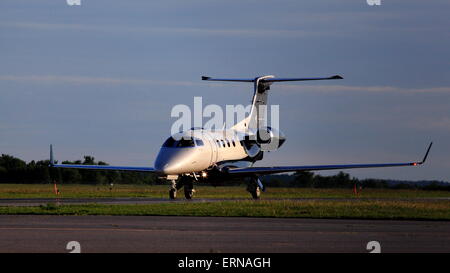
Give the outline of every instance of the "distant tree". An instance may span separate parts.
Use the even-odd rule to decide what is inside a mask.
[[[105,180],[107,180],[102,177],[103,173],[102,175],[101,171],[83,170],[82,170],[80,169],[79,171],[82,177],[82,182],[84,183],[91,184],[104,184]],[[84,162],[83,160],[82,165],[97,165],[96,161],[95,163],[95,158],[92,156],[85,155],[84,158]]]
[[[360,180],[360,184],[361,184],[363,188],[388,188],[388,185],[386,181],[381,179],[374,179],[368,178],[370,179],[366,179]]]
[[[84,158],[84,162],[81,164],[86,165],[96,165],[95,160],[95,158],[91,156],[86,156],[85,154]]]
[[[22,160],[18,158],[9,155],[3,154],[0,158],[0,167],[2,167],[7,171],[3,171],[0,175],[1,175],[0,180],[4,183],[21,183],[26,177],[27,168],[27,164]]]
[[[51,182],[51,172],[49,166],[50,161],[48,160],[41,160],[36,162],[36,170],[35,170],[37,181],[34,183]]]
[[[396,189],[409,189],[413,188],[413,186],[406,183],[399,183],[393,186],[391,186],[391,188]]]
[[[334,186],[340,188],[350,188],[352,187],[358,182],[357,179],[352,179],[348,173],[345,173],[341,171],[336,175],[334,177]]]
[[[295,178],[292,183],[292,186],[297,187],[314,187],[314,173],[306,171],[299,171],[294,174]]]

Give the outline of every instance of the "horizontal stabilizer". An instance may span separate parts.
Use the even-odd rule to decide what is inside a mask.
[[[293,81],[303,81],[324,80],[330,80],[343,79],[343,77],[339,75],[333,75],[335,76],[327,77],[322,77],[300,78],[275,78],[274,76],[270,76],[258,77],[250,79],[250,78],[245,79],[231,78],[215,78],[204,76],[202,76],[202,80],[209,81],[219,81],[240,82],[255,82],[259,80],[260,83],[286,82]]]
[[[256,80],[254,79],[233,79],[219,78],[213,78],[205,76],[202,76],[202,80],[211,81],[223,81],[240,82],[253,82]]]
[[[326,77],[307,78],[272,78],[264,79],[263,82],[280,82],[297,81],[303,81],[322,80],[329,80],[342,79],[344,78],[339,75],[334,75],[336,76]]]

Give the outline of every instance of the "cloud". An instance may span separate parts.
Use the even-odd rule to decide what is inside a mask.
[[[221,36],[256,37],[267,38],[268,36],[275,37],[294,38],[312,36],[323,35],[316,32],[309,32],[302,30],[270,29],[216,29],[204,28],[182,27],[140,27],[128,26],[106,25],[74,24],[50,23],[22,22],[10,22],[8,23],[0,23],[0,27],[7,27],[27,29],[49,31],[61,30],[70,31],[87,31],[113,33],[135,33],[158,34],[192,35],[211,36]],[[335,32],[329,32],[330,35]]]
[[[69,84],[92,85],[133,85],[150,86],[154,85],[171,86],[205,86],[206,84],[211,87],[228,87],[237,86],[237,84],[228,84],[206,82],[198,81],[199,82],[183,81],[164,81],[148,79],[109,77],[99,77],[79,76],[73,75],[69,76],[57,75],[0,75],[0,81],[22,82],[26,82],[46,84]],[[277,90],[288,92],[292,91],[309,92],[377,92],[400,93],[406,94],[429,93],[450,93],[450,86],[423,88],[407,88],[391,86],[361,86],[339,85],[303,85],[277,84]]]
[[[406,126],[412,129],[416,129],[425,131],[430,132],[434,132],[438,131],[443,132],[450,133],[450,118],[446,116],[441,116],[435,117],[431,116],[433,117],[417,117],[413,120],[407,121]]]
[[[197,83],[185,81],[163,81],[142,79],[128,78],[100,77],[74,76],[43,75],[29,75],[25,76],[7,75],[0,75],[0,81],[25,82],[48,84],[70,84],[93,85],[158,85],[181,86],[194,86],[201,85]]]
[[[450,87],[445,86],[443,87],[417,88],[406,88],[391,86],[359,86],[337,85],[279,85],[278,88],[283,91],[300,91],[323,92],[378,92],[401,93],[407,94],[416,93],[450,93]]]

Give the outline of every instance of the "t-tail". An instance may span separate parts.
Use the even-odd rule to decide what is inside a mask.
[[[240,121],[231,128],[240,131],[256,131],[259,129],[267,126],[267,119],[266,115],[267,111],[266,107],[267,107],[268,92],[272,83],[279,82],[302,81],[327,80],[331,80],[344,79],[340,75],[336,75],[329,77],[298,78],[278,78],[272,75],[263,76],[252,78],[243,79],[233,78],[215,78],[204,76],[202,76],[202,80],[209,81],[245,82],[252,82],[254,85],[254,92],[250,114],[244,119]]]

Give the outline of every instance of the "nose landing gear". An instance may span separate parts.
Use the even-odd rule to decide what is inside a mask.
[[[182,186],[183,185],[179,183],[178,184],[174,178],[172,181],[171,179],[171,188],[169,190],[169,198],[173,200],[176,199],[177,193],[177,192]]]
[[[173,200],[176,199],[177,192],[176,188],[171,188],[169,191],[169,198]]]
[[[193,178],[188,176],[181,176],[178,182],[176,180],[172,180],[172,184],[170,189],[169,192],[169,198],[173,200],[176,199],[177,191],[183,187],[184,187],[184,194],[186,199],[192,199],[193,195],[195,191],[193,187]]]

